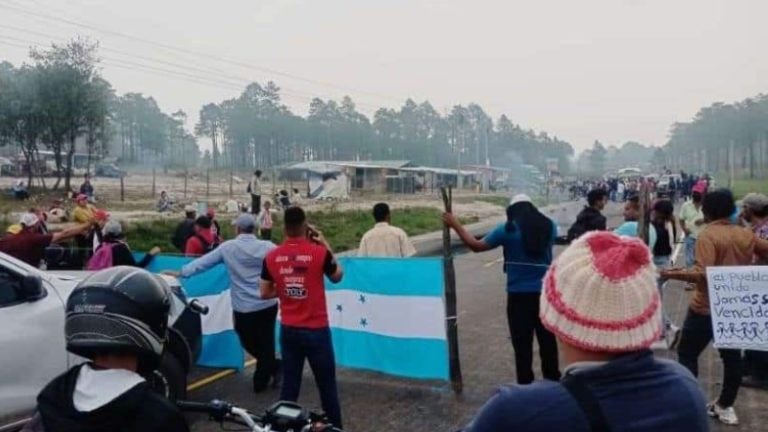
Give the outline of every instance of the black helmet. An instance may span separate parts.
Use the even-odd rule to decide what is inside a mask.
[[[167,335],[167,324],[171,301],[171,290],[163,279],[144,270],[133,267],[119,266],[97,272],[87,277],[77,285],[67,300],[65,330],[67,350],[79,356],[90,358],[99,353],[132,353],[138,355],[141,364],[151,367],[158,362],[162,354]]]

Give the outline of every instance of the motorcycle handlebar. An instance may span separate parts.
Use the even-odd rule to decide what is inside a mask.
[[[206,315],[209,311],[209,307],[201,303],[196,299],[195,299],[188,301],[187,305],[191,310],[201,315]]]

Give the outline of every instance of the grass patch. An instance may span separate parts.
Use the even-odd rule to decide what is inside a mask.
[[[745,195],[751,192],[759,192],[764,193],[768,192],[768,180],[762,179],[734,179],[731,189],[736,199],[741,199]],[[718,185],[727,186],[727,181],[723,183],[718,183]]]
[[[510,201],[509,197],[503,196],[481,196],[473,199],[479,201],[486,202],[504,208],[508,206]]]
[[[356,249],[364,233],[374,225],[370,212],[366,210],[352,210],[343,212],[325,211],[308,212],[308,220],[322,231],[335,251]],[[131,223],[126,228],[126,236],[133,250],[140,251],[148,250],[154,246],[158,246],[165,252],[177,252],[170,240],[179,221],[175,220],[155,220],[150,222]],[[437,209],[416,207],[393,211],[393,224],[403,229],[411,236],[442,230],[441,212]],[[235,236],[229,220],[219,220],[224,239],[230,239]],[[275,228],[273,232],[273,241],[279,244],[282,240],[281,219],[278,215],[275,221]],[[463,223],[477,222],[477,217],[461,218]]]

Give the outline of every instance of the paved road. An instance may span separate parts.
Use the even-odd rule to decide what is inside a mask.
[[[346,430],[360,432],[452,431],[466,424],[498,385],[515,381],[513,354],[506,323],[504,281],[500,263],[501,251],[459,256],[455,261],[458,287],[459,336],[464,383],[464,393],[456,397],[445,384],[437,382],[420,382],[396,379],[379,374],[348,370],[340,370],[338,378]],[[190,393],[190,398],[197,400],[222,398],[251,409],[258,410],[271,404],[278,396],[277,389],[255,396],[250,390],[250,368],[243,374],[234,375]],[[742,421],[741,431],[768,431],[768,393],[743,388],[737,402],[737,409]],[[702,387],[710,398],[717,394],[721,366],[717,354],[709,348],[701,358]],[[689,295],[679,285],[669,286],[664,305],[678,324],[682,321]],[[308,406],[318,408],[319,402],[311,373],[306,369],[300,402]],[[218,431],[218,425],[198,420],[193,427],[194,431]],[[713,422],[713,431],[735,430]],[[616,225],[620,220],[614,215],[609,224]],[[674,357],[673,353],[659,352],[659,356]],[[617,208],[610,212],[617,215]]]

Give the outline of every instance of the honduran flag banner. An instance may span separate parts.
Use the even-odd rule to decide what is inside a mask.
[[[444,300],[444,281],[442,260],[438,258],[350,258],[338,259],[345,273],[341,283],[335,284],[326,281],[327,306],[337,364],[348,367],[366,369],[403,377],[449,380],[449,367]]]
[[[208,314],[201,316],[202,332],[202,350],[197,362],[199,366],[242,369],[244,365],[244,353],[234,329],[230,292],[229,287],[230,283],[228,274],[225,266],[221,264],[189,278],[178,278],[190,299],[196,299],[209,308]],[[164,256],[157,255],[146,269],[152,272],[158,273],[164,270],[179,270],[193,258]],[[138,253],[137,260],[142,257]]]

